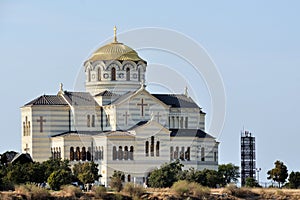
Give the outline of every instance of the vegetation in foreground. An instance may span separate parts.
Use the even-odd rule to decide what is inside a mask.
[[[32,200],[41,199],[51,199],[55,200],[68,199],[72,200],[81,199],[114,199],[135,200],[139,199],[158,200],[171,199],[175,200],[186,199],[213,199],[226,200],[247,199],[255,199],[259,200],[268,199],[300,199],[300,190],[290,189],[266,188],[239,188],[232,184],[230,184],[224,188],[211,189],[200,185],[196,183],[181,180],[174,183],[171,188],[143,188],[140,186],[136,186],[131,183],[125,184],[123,189],[119,192],[114,191],[112,192],[101,186],[96,186],[92,188],[92,191],[88,192],[83,192],[76,187],[71,185],[64,186],[60,191],[52,191],[29,184],[17,186],[15,191],[11,192],[0,192],[0,199],[17,199],[22,200],[28,199]]]
[[[244,199],[300,199],[300,190],[274,189],[258,189],[259,185],[255,179],[251,178],[247,178],[246,183],[247,188],[239,188],[234,185],[237,181],[239,177],[239,167],[230,163],[219,165],[218,170],[211,170],[205,169],[201,171],[191,168],[187,170],[183,170],[183,164],[178,160],[174,162],[164,164],[159,168],[152,171],[148,179],[147,185],[149,188],[124,182],[125,177],[123,172],[115,171],[111,178],[110,187],[110,192],[107,188],[100,186],[96,186],[90,189],[89,192],[83,192],[81,188],[70,185],[73,181],[83,185],[95,182],[99,177],[97,164],[91,162],[77,163],[71,168],[67,160],[62,161],[55,159],[51,159],[41,163],[36,162],[20,163],[9,163],[7,157],[2,156],[0,166],[0,190],[11,190],[14,192],[1,192],[0,199],[88,199],[92,198],[99,199],[196,199],[232,199],[237,198]],[[300,184],[300,172],[291,172],[289,175],[287,168],[284,163],[276,160],[274,168],[268,171],[268,178],[278,183],[279,187],[290,188],[299,188]],[[44,187],[47,182],[50,187],[47,189]]]

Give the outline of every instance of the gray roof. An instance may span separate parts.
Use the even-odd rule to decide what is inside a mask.
[[[55,137],[71,135],[78,135],[78,136],[82,135],[95,136],[99,135],[112,136],[135,136],[130,133],[126,131],[121,131],[117,130],[119,131],[69,131],[58,134],[52,136],[50,137]]]
[[[89,135],[91,136],[104,134],[106,132],[98,131],[69,131],[61,133],[54,135],[50,136],[52,137],[56,137],[70,135]]]
[[[155,97],[167,105],[168,105],[174,108],[200,108],[193,100],[193,99],[182,94],[151,94]]]
[[[81,106],[97,106],[98,104],[90,93],[86,92],[73,92],[65,91],[64,94],[63,94],[66,99],[70,105]]]
[[[171,137],[191,137],[206,138],[215,139],[215,138],[207,133],[206,133],[200,129],[169,129],[171,132]]]
[[[118,96],[120,95],[111,92],[111,91],[106,90],[104,91],[99,93],[95,95],[95,97],[100,96]]]
[[[26,163],[33,162],[33,161],[29,153],[20,153],[16,155],[11,162],[11,163],[15,164],[14,163],[18,162],[23,164]]]
[[[149,122],[150,121],[141,121],[139,122],[127,130],[132,130],[145,124]]]
[[[120,97],[116,99],[112,102],[110,103],[113,104],[118,104],[125,100],[135,93],[137,91],[130,91],[126,93],[125,94],[120,96]]]
[[[26,104],[25,105],[25,106],[32,105],[68,105],[66,101],[60,96],[56,95],[43,95],[33,100]]]

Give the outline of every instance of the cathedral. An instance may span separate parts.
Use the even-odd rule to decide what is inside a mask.
[[[34,161],[42,162],[50,158],[59,159],[68,159],[71,165],[76,163],[93,161],[98,164],[100,176],[99,182],[107,186],[110,178],[115,170],[122,171],[125,175],[125,182],[132,182],[144,185],[151,171],[166,163],[179,159],[187,170],[192,167],[198,170],[218,168],[218,143],[214,137],[205,132],[205,114],[187,93],[181,94],[153,94],[146,90],[146,79],[147,62],[139,56],[135,50],[118,41],[115,27],[113,41],[108,44],[97,49],[83,64],[85,71],[85,91],[65,91],[61,83],[57,94],[39,96],[21,107],[22,133],[22,153],[29,153]]]

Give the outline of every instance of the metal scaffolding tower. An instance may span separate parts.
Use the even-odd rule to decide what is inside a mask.
[[[244,186],[246,182],[246,178],[250,177],[255,179],[255,171],[256,167],[255,158],[255,137],[252,136],[250,132],[246,131],[243,131],[241,134],[241,185]]]

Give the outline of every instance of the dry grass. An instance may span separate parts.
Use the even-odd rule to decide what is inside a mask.
[[[77,187],[72,185],[64,185],[66,186],[62,186],[61,191],[61,192],[63,195],[63,197],[72,197],[70,198],[80,197],[84,194],[83,193],[80,189],[80,188]]]
[[[29,184],[24,185],[16,186],[15,191],[18,195],[24,196],[27,198],[25,199],[34,200],[41,200],[46,199],[51,197],[49,191],[43,188],[38,187],[35,185]]]
[[[145,189],[140,185],[135,185],[132,183],[126,183],[123,189],[123,193],[124,192],[134,198],[138,198],[137,199],[141,197],[145,192]]]
[[[173,192],[174,192],[176,196],[181,198],[186,197],[204,198],[207,198],[210,194],[210,189],[206,187],[204,187],[197,183],[193,182],[192,183],[184,180],[182,180],[173,184],[172,188],[171,188]]]
[[[94,194],[95,198],[99,198],[102,199],[106,196],[107,192],[106,188],[102,186],[94,186],[92,187],[92,191]]]

